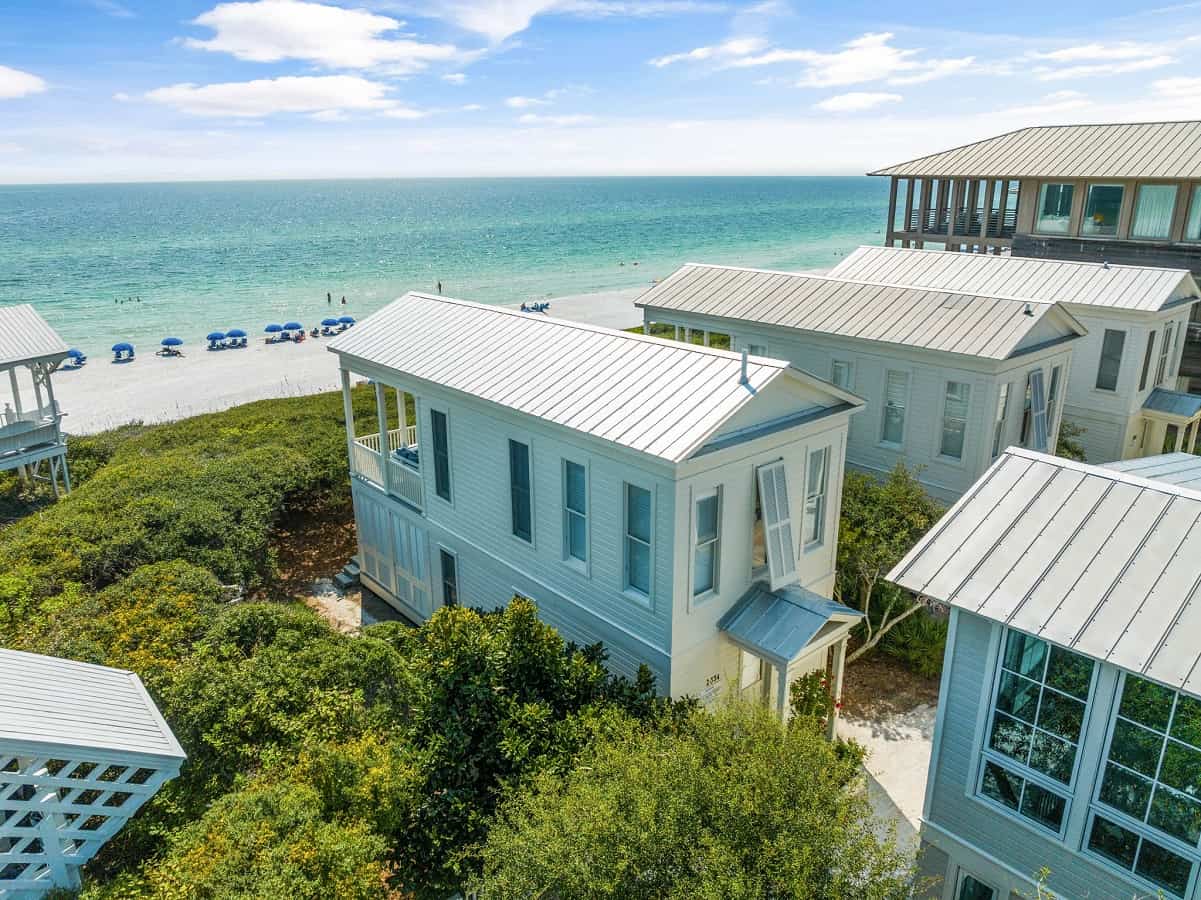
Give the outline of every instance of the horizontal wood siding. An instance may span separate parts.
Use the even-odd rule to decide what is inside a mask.
[[[1121,459],[1128,420],[1121,417],[1098,414],[1072,406],[1065,406],[1064,413],[1065,419],[1078,427],[1083,428],[1085,432],[1075,439],[1083,446],[1086,462],[1098,464]]]

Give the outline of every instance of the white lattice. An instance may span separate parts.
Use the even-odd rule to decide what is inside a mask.
[[[125,758],[111,752],[87,753],[68,759],[43,756],[16,756],[0,742],[0,900],[37,897],[55,887],[78,888],[80,868],[117,832],[131,815],[178,771],[178,763],[164,765],[132,753]]]

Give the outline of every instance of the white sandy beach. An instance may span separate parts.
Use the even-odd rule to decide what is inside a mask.
[[[135,421],[157,423],[220,410],[255,400],[307,395],[336,389],[340,383],[336,357],[327,350],[329,338],[310,339],[298,344],[265,345],[262,335],[255,335],[246,349],[209,352],[200,340],[185,345],[183,358],[162,358],[154,356],[155,347],[140,347],[133,363],[114,364],[107,355],[95,355],[80,371],[61,371],[54,376],[55,396],[66,416],[64,426],[69,434],[87,434]],[[615,328],[628,328],[641,324],[641,313],[632,304],[644,287],[608,292],[553,298],[547,315]]]

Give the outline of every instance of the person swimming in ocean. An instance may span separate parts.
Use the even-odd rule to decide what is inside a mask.
[[[439,279],[436,284],[436,291],[440,296],[442,293],[442,284]]]
[[[341,305],[346,305],[346,297],[342,295],[341,301]]]
[[[332,305],[332,295],[331,293],[327,291],[327,305]]]

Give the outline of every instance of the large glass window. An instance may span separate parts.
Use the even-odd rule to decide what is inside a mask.
[[[940,455],[960,460],[963,454],[968,411],[970,400],[970,385],[962,382],[948,382],[945,390],[940,447]]]
[[[527,542],[532,541],[532,511],[529,445],[510,439],[508,443],[509,452],[511,523],[513,535]]]
[[[1190,241],[1201,241],[1201,184],[1193,187],[1186,220],[1184,239]]]
[[[720,491],[714,490],[698,498],[695,503],[693,596],[697,596],[716,590],[720,555]]]
[[[587,500],[587,484],[586,471],[583,465],[570,461],[564,462],[564,557],[582,563],[587,562],[588,556]]]
[[[1169,322],[1166,326],[1158,360],[1155,385],[1159,386],[1164,383],[1169,374],[1169,365],[1173,342],[1173,337],[1175,326],[1175,322]]]
[[[996,458],[1002,450],[1007,416],[1007,411],[1010,388],[1010,383],[1003,383],[1000,388],[994,423],[994,431],[992,449],[992,458]]]
[[[1069,793],[1064,789],[1072,783],[1079,741],[1090,695],[1094,665],[1092,660],[1011,629],[1005,635],[984,755],[980,793],[1027,819],[1058,833],[1062,830]]]
[[[650,491],[630,484],[625,484],[625,588],[649,597],[651,588],[651,559],[652,503]]]
[[[449,502],[451,497],[450,464],[447,419],[446,413],[436,410],[431,410],[431,424],[435,479],[435,488],[438,496]]]
[[[1177,193],[1177,185],[1141,185],[1138,190],[1131,232],[1132,237],[1142,239],[1168,239],[1171,235],[1171,229]]]
[[[886,372],[885,401],[882,426],[882,442],[898,445],[903,443],[909,388],[909,375],[906,371],[891,371]]]
[[[1089,236],[1116,236],[1122,202],[1123,188],[1121,184],[1089,184],[1081,230],[1081,234]]]
[[[1073,184],[1045,183],[1040,188],[1038,211],[1035,227],[1036,232],[1047,234],[1069,234],[1073,192]]]
[[[1112,391],[1116,390],[1119,374],[1126,333],[1120,330],[1105,329],[1103,338],[1101,354],[1095,386],[1099,389]]]
[[[824,540],[824,531],[828,477],[829,448],[822,448],[809,453],[806,486],[803,527],[803,542],[805,547],[813,547],[822,544]]]
[[[1123,678],[1121,700],[1113,720],[1109,746],[1096,800],[1098,808],[1090,828],[1088,848],[1177,896],[1185,895],[1201,842],[1201,701],[1128,673]]]

